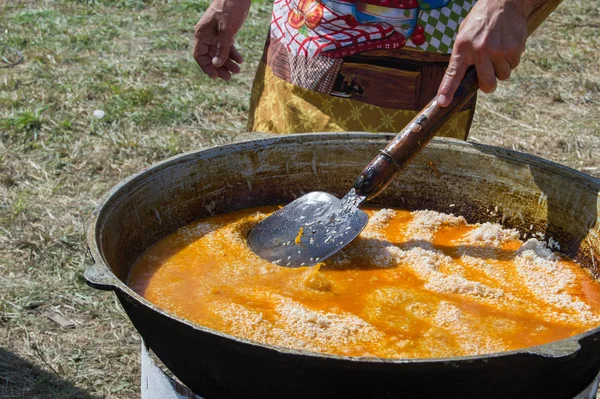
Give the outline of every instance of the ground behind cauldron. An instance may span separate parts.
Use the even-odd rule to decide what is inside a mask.
[[[250,18],[238,39],[247,60],[242,74],[229,83],[214,82],[200,74],[191,57],[193,28],[208,0],[12,0],[0,3],[0,52],[12,47],[24,53],[26,62],[13,68],[0,68],[0,397],[17,392],[30,397],[75,398],[136,398],[139,394],[139,339],[112,294],[87,288],[81,274],[89,263],[84,242],[86,221],[97,199],[118,181],[148,165],[181,152],[229,142],[245,128],[251,80],[261,52],[271,10],[266,1],[255,1]],[[600,25],[600,9],[596,0],[567,0],[533,36],[521,65],[508,83],[501,84],[494,95],[480,97],[470,140],[532,153],[600,177],[600,75],[600,39],[596,33]],[[92,112],[101,109],[107,114],[103,119],[94,119]]]

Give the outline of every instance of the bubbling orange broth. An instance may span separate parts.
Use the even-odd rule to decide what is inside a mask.
[[[494,224],[469,225],[463,218],[436,212],[368,209],[370,223],[357,240],[319,266],[292,269],[275,265],[256,256],[248,247],[245,237],[251,227],[277,208],[262,206],[207,218],[184,227],[154,244],[133,264],[128,282],[132,289],[167,312],[218,331],[270,345],[339,355],[396,358],[443,357],[492,353],[548,343],[580,333],[600,324],[600,285],[573,261],[552,252],[536,239],[521,242],[517,232]],[[308,238],[298,232],[297,245]]]

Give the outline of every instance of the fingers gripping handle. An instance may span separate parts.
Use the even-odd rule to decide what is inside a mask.
[[[400,170],[402,170],[431,139],[450,117],[455,114],[471,99],[478,89],[476,72],[471,66],[467,71],[450,104],[443,108],[438,106],[436,97],[364,168],[354,184],[355,191],[360,195],[365,195],[367,199],[375,197],[384,189]]]

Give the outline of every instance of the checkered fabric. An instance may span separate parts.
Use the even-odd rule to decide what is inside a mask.
[[[406,46],[420,49],[429,52],[450,54],[459,25],[474,5],[477,0],[419,0],[420,9],[406,10],[412,18],[411,25],[418,17],[418,24],[424,27],[425,37],[424,45],[417,46],[408,38],[403,35],[411,32],[394,29],[382,15],[381,22],[377,19],[367,23],[357,21],[356,0],[345,0],[342,8],[338,7],[341,0],[274,0],[270,32],[271,36],[271,46],[278,44],[283,51],[278,51],[268,62],[276,75],[299,87],[324,93],[330,92],[342,64],[342,58],[361,52],[373,49],[393,50]]]
[[[288,21],[288,15],[294,10],[299,10],[298,0],[275,0],[271,24],[271,35],[274,39],[283,41],[291,54],[307,57],[313,57],[318,55],[322,52],[340,49],[344,47],[367,41],[377,40],[388,37],[394,33],[393,27],[385,23],[374,23],[366,25],[359,24],[354,20],[349,20],[344,16],[338,14],[314,0],[308,1],[317,3],[315,7],[322,7],[323,15],[318,25],[312,29],[305,24],[298,28],[292,27]],[[303,9],[309,9],[305,5]]]
[[[299,55],[288,54],[288,60],[290,65],[291,77],[291,83],[306,89],[330,92],[333,86],[336,77],[341,65],[341,61],[325,57],[306,57]]]
[[[428,10],[421,10],[418,23],[425,28],[425,43],[420,46],[416,46],[409,40],[406,46],[420,49],[429,52],[448,54],[451,52],[459,25],[464,19],[475,4],[477,0],[452,0],[447,6],[440,8]]]

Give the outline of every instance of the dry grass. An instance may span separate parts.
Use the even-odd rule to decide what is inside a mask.
[[[496,145],[531,153],[574,168],[595,176],[600,176],[600,128],[598,124],[600,117],[600,38],[597,31],[600,26],[600,4],[596,1],[581,1],[565,0],[562,4],[531,38],[521,64],[515,71],[510,81],[502,84],[494,94],[480,97],[471,137],[475,141]]]
[[[176,153],[227,142],[244,130],[251,80],[262,46],[270,13],[267,5],[256,4],[239,41],[248,59],[243,74],[230,83],[213,82],[201,75],[190,57],[193,26],[207,4],[207,0],[10,0],[0,3],[0,49],[18,48],[26,55],[24,64],[0,72],[0,348],[0,389],[21,389],[27,397],[54,398],[137,398],[139,339],[112,295],[87,288],[81,274],[89,263],[84,242],[85,223],[98,198],[118,181],[141,168]],[[531,41],[526,56],[512,79],[491,96],[481,96],[471,139],[530,152],[599,176],[600,120],[600,45],[597,31],[600,14],[598,1],[566,1]],[[75,328],[63,330],[45,316],[47,309],[55,309],[77,324]],[[107,116],[99,121],[91,116],[95,109],[105,110]]]
[[[0,70],[0,346],[10,354],[7,371],[0,361],[0,398],[5,384],[15,388],[23,386],[29,397],[60,398],[85,397],[129,398],[137,397],[139,339],[112,295],[87,288],[81,274],[89,263],[84,242],[85,223],[98,198],[119,180],[149,164],[186,150],[228,142],[236,133],[244,131],[251,80],[266,32],[267,7],[258,5],[239,40],[249,57],[244,74],[230,84],[215,83],[201,75],[190,56],[193,27],[207,3],[195,0],[177,1],[98,0],[12,1],[0,9],[0,48],[19,48],[25,55],[25,62],[14,68]],[[46,309],[55,309],[78,324],[72,329],[62,329],[45,316]],[[14,354],[46,374],[32,373],[29,379],[18,378],[21,362]],[[103,109],[107,116],[99,121],[91,116],[94,110]]]

